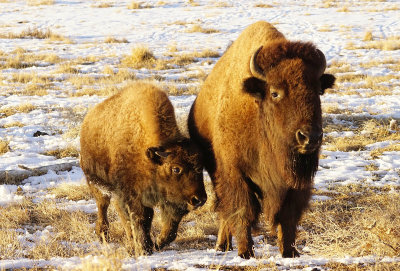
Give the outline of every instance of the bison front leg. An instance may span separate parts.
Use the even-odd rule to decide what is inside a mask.
[[[156,250],[160,250],[164,247],[170,243],[175,240],[179,224],[186,211],[181,211],[179,208],[166,205],[162,205],[161,208],[161,212],[162,228],[156,242]]]
[[[219,246],[229,250],[230,236],[232,232],[236,238],[238,246],[238,255],[243,258],[247,259],[254,256],[253,241],[251,235],[251,228],[256,222],[261,209],[260,204],[254,192],[240,173],[236,171],[236,174],[232,174],[231,177],[227,176],[223,178],[217,178],[215,181],[216,185],[215,188],[217,200],[216,210],[219,214],[221,221],[217,245],[217,250]],[[231,173],[235,171],[232,169]]]
[[[154,214],[153,209],[148,207],[143,206],[140,202],[133,200],[135,199],[126,200],[128,199],[118,198],[116,204],[116,209],[119,214],[122,223],[129,241],[132,243],[136,254],[140,255],[145,254],[152,254],[153,250],[153,243],[150,234],[151,224]]]
[[[282,257],[289,258],[299,257],[300,255],[298,251],[296,250],[295,245],[296,232],[297,226],[303,212],[308,205],[309,199],[311,194],[309,189],[300,190],[294,189],[289,189],[286,195],[285,199],[281,208],[275,217],[275,222],[278,226],[278,241],[280,250]]]
[[[107,216],[107,212],[110,202],[110,196],[106,194],[105,194],[91,181],[90,177],[87,177],[87,181],[89,189],[91,193],[94,197],[95,198],[98,211],[96,224],[95,229],[96,234],[97,234],[101,241],[109,242],[109,224]]]
[[[251,257],[254,257],[254,247],[253,249],[254,243],[251,234],[251,226],[246,223],[240,223],[236,225],[235,234],[236,240],[237,238],[238,248],[238,255],[243,258],[248,259]]]

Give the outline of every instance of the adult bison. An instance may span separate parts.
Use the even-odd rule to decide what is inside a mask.
[[[239,256],[246,258],[254,256],[251,228],[256,222],[260,212],[263,211],[267,219],[273,226],[278,228],[278,243],[283,257],[295,257],[300,255],[294,247],[297,224],[310,199],[313,178],[318,166],[318,159],[322,136],[322,124],[320,96],[326,88],[332,87],[335,77],[324,73],[326,62],[324,54],[311,43],[289,41],[275,28],[269,23],[261,21],[250,25],[227,50],[215,66],[202,87],[191,109],[188,122],[190,135],[204,150],[205,166],[212,179],[216,195],[216,210],[219,214],[220,224],[217,242],[217,250],[231,250],[232,233],[236,238]]]
[[[85,174],[90,191],[95,197],[98,209],[98,216],[96,224],[96,233],[101,237],[108,239],[108,228],[107,211],[112,195],[116,200],[116,207],[128,237],[134,244],[136,254],[149,253],[153,252],[153,242],[150,236],[150,230],[154,212],[153,207],[158,205],[161,211],[162,223],[162,229],[155,245],[156,249],[160,249],[175,239],[179,223],[184,215],[190,210],[194,209],[204,204],[207,198],[203,181],[203,167],[198,149],[190,140],[182,136],[177,126],[173,107],[166,94],[149,83],[136,83],[94,107],[84,119],[81,130],[81,166]]]

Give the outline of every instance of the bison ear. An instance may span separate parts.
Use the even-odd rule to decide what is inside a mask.
[[[254,77],[252,77],[245,79],[245,81],[243,83],[243,87],[245,92],[256,98],[258,100],[262,100],[264,99],[266,94],[265,87],[266,82]]]
[[[328,88],[332,88],[336,79],[332,74],[323,74],[320,78],[321,86],[320,95],[324,94],[324,91]]]
[[[163,160],[168,157],[171,153],[169,152],[165,152],[163,148],[161,147],[151,147],[146,150],[146,155],[150,160],[151,161],[156,164],[161,165],[163,164]]]

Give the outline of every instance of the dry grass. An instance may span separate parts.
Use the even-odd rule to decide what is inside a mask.
[[[325,26],[320,26],[322,27],[318,28],[318,31],[323,32],[329,32],[333,31],[331,27],[332,26],[327,25],[323,25]]]
[[[110,96],[117,93],[118,92],[122,89],[122,87],[118,87],[110,85],[111,86],[106,86],[102,88],[96,88],[90,87],[84,88],[81,90],[69,93],[70,96],[73,97],[90,96],[96,95],[101,96]]]
[[[124,57],[121,61],[123,65],[137,69],[139,69],[145,67],[149,68],[150,67],[156,62],[156,59],[153,53],[148,47],[144,46],[137,46],[132,49],[132,50],[130,55]]]
[[[0,128],[4,128],[19,127],[23,127],[26,125],[21,122],[17,121],[16,121],[14,122],[7,123],[1,126],[0,127]],[[0,152],[1,154],[1,150]]]
[[[371,188],[354,185],[350,186],[336,187],[332,194],[327,194],[333,199],[326,201],[312,203],[310,211],[307,212],[301,224],[305,231],[299,234],[299,243],[304,243],[307,247],[311,249],[312,254],[323,255],[335,257],[375,255],[383,257],[386,256],[392,257],[397,256],[400,250],[400,230],[398,226],[400,222],[400,216],[398,216],[400,209],[399,201],[400,197],[399,191],[393,191],[389,193],[384,189],[377,191]]]
[[[61,64],[60,64],[55,72],[55,73],[64,74],[79,74],[80,72],[81,71],[77,68],[73,67],[73,64],[69,62],[65,62]]]
[[[78,157],[79,155],[79,149],[74,146],[67,146],[69,147],[52,150],[47,151],[43,153],[44,155],[53,156],[57,158],[58,159],[69,157]]]
[[[56,199],[63,199],[75,201],[84,200],[88,200],[92,199],[92,197],[88,188],[86,184],[84,185],[78,185],[72,184],[64,183],[54,188],[49,189],[49,193],[55,196]]]
[[[364,34],[363,41],[371,41],[373,40],[373,36],[371,31],[368,31]]]
[[[55,2],[54,0],[27,0],[27,4],[30,6],[48,5],[52,5],[56,3]]]
[[[63,202],[85,200],[91,199],[86,185],[63,184],[49,190],[49,194],[54,195],[55,199],[34,203],[29,199],[3,208],[0,218],[0,251],[2,256],[10,259],[23,256],[38,259],[49,259],[55,257],[86,257],[80,270],[96,270],[100,267],[110,266],[115,270],[121,270],[122,260],[129,256],[127,251],[131,246],[126,239],[113,207],[109,210],[110,236],[114,246],[92,246],[97,239],[91,225],[95,220],[95,215],[76,211],[71,212],[63,209]],[[384,187],[378,190],[358,185],[332,187],[332,192],[314,193],[331,197],[330,201],[313,201],[310,210],[305,213],[301,223],[302,230],[298,234],[297,245],[305,246],[310,250],[306,254],[335,257],[376,255],[380,257],[392,257],[398,255],[400,248],[400,232],[398,226],[400,222],[399,209],[400,192],[390,187]],[[209,197],[207,203],[199,209],[186,215],[180,225],[174,249],[183,250],[214,248],[215,241],[208,239],[208,235],[216,235],[218,230],[218,220],[213,205],[215,198],[211,183],[206,181],[206,189]],[[345,265],[335,262],[329,262],[325,267],[340,270],[370,270],[375,267],[390,268],[373,270],[390,270],[398,263],[382,263],[362,265]],[[35,241],[35,246],[26,247],[18,240],[24,236],[14,230],[20,228],[34,231],[46,229],[50,233],[40,241]],[[274,263],[265,263],[255,267],[219,266],[201,266],[205,268],[218,268],[218,270],[258,270],[280,270]],[[160,218],[156,215],[153,224],[154,233],[160,232]],[[266,242],[274,244],[274,238],[268,238]],[[96,256],[96,260],[85,256],[89,254]]]
[[[381,157],[384,152],[400,152],[400,143],[396,142],[394,142],[389,145],[385,147],[373,149],[370,153],[370,155],[372,159],[377,159]]]
[[[37,109],[37,107],[29,103],[25,103],[17,106],[8,107],[4,107],[0,109],[0,118],[4,117],[8,117],[15,114],[20,113],[28,113],[36,109]]]
[[[10,68],[17,69],[22,69],[34,66],[46,66],[54,64],[61,62],[61,58],[56,55],[51,53],[45,54],[34,54],[30,53],[22,48],[18,48],[9,54],[0,54],[0,69],[6,69]]]
[[[0,155],[1,155],[10,151],[9,142],[4,140],[0,139]]]
[[[109,8],[114,6],[114,2],[113,1],[105,0],[101,0],[92,5],[92,7],[99,8]]]
[[[262,8],[273,8],[274,6],[270,4],[261,3],[257,3],[253,6],[255,7]]]
[[[57,34],[48,29],[29,28],[25,30],[24,30],[20,33],[17,34],[13,33],[4,34],[0,34],[0,38],[11,39],[48,39],[52,41],[61,41],[68,44],[73,43],[70,39],[63,36],[59,34]]]
[[[373,49],[389,51],[398,50],[400,49],[400,37],[398,36],[390,36],[385,38],[377,39],[379,38],[368,36],[368,32],[364,38],[364,39],[366,43],[362,45],[356,45],[352,42],[347,43],[345,48],[349,50],[366,49]]]
[[[120,39],[118,39],[114,37],[107,37],[104,42],[107,43],[129,43],[127,39],[126,38]]]
[[[336,138],[328,137],[324,137],[324,144],[328,144],[325,148],[326,150],[335,151],[343,151],[347,152],[352,151],[360,151],[365,150],[367,145],[378,142],[389,141],[393,141],[400,140],[400,133],[394,133],[389,130],[389,123],[386,121],[378,121],[373,119],[371,120],[367,120],[360,125],[358,129],[354,131],[355,135],[351,137],[334,137]]]
[[[146,2],[142,2],[132,1],[128,4],[127,8],[129,9],[133,9],[132,10],[138,9],[153,8],[153,6],[145,3]],[[160,3],[159,6],[161,6],[164,4]]]
[[[194,33],[196,32],[208,34],[217,33],[221,32],[220,31],[216,29],[210,28],[205,28],[198,24],[195,24],[190,28],[185,31],[188,33]]]
[[[338,9],[337,8],[337,12],[350,12],[349,7],[348,6],[344,6]]]

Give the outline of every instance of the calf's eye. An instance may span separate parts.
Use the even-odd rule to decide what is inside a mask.
[[[272,92],[271,95],[273,98],[278,98],[279,96],[280,95],[276,92]]]
[[[179,174],[183,171],[182,170],[180,167],[172,167],[172,171],[173,173],[178,175]]]

